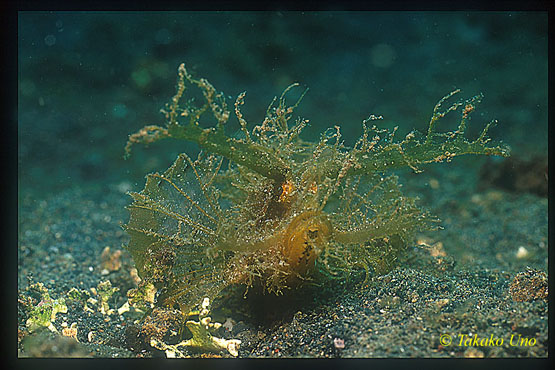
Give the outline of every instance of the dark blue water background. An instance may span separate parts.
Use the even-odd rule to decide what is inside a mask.
[[[38,191],[43,194],[74,186],[100,190],[107,184],[117,184],[137,190],[142,189],[144,173],[166,169],[179,152],[196,150],[188,144],[173,141],[156,144],[147,149],[138,146],[130,160],[122,160],[127,135],[148,124],[164,124],[160,110],[174,93],[177,67],[183,61],[196,76],[206,78],[231,97],[230,105],[241,91],[247,91],[243,112],[249,123],[260,123],[271,99],[294,81],[311,88],[297,112],[312,122],[304,137],[315,140],[326,127],[341,125],[346,144],[352,144],[361,133],[361,121],[371,114],[382,115],[386,119],[379,124],[385,127],[399,126],[400,138],[414,128],[425,131],[434,105],[442,96],[459,87],[466,98],[482,92],[486,97],[473,118],[469,133],[476,136],[486,122],[495,118],[501,123],[491,132],[494,137],[510,144],[515,156],[526,157],[547,152],[547,17],[545,13],[491,12],[156,12],[21,12],[19,16],[18,36],[19,70],[18,120],[20,193]],[[233,116],[227,131],[232,134],[239,126]],[[457,122],[446,120],[443,127],[451,130]]]

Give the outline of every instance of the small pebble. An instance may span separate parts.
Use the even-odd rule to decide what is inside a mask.
[[[344,340],[339,338],[334,338],[333,342],[336,349],[344,349],[345,347]]]

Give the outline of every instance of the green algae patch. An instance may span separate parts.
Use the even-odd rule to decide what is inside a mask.
[[[130,305],[139,309],[143,310],[151,308],[152,303],[154,302],[155,298],[156,289],[152,283],[141,283],[137,288],[131,289],[127,292],[128,301]]]
[[[100,298],[100,312],[103,314],[110,314],[114,311],[109,307],[109,300],[112,298],[113,294],[120,289],[116,287],[112,287],[111,282],[108,280],[102,281],[98,284],[96,289],[98,294]]]
[[[90,307],[89,306],[91,303],[91,294],[89,291],[72,287],[67,294],[67,296],[68,300],[78,302],[82,305],[84,311],[93,312],[95,311]]]
[[[67,307],[63,298],[57,299],[52,299],[47,290],[42,283],[36,283],[28,288],[31,297],[36,296],[33,298],[39,302],[30,310],[29,317],[25,323],[30,333],[40,328],[45,327],[56,333],[57,330],[52,323],[55,319],[58,313],[67,313]]]
[[[178,70],[177,93],[162,111],[166,119],[165,126],[147,126],[130,136],[125,149],[127,157],[135,143],[147,144],[168,138],[196,142],[203,150],[196,160],[182,153],[167,171],[147,175],[145,188],[140,192],[131,192],[130,220],[124,227],[131,237],[128,247],[141,278],[157,290],[157,306],[177,308],[186,315],[206,296],[212,301],[229,285],[244,285],[245,293],[255,285],[270,293],[277,294],[304,284],[318,284],[324,279],[344,279],[355,272],[364,271],[366,275],[387,273],[395,266],[398,258],[414,240],[414,232],[435,228],[439,220],[417,206],[417,200],[403,195],[397,177],[387,173],[393,169],[408,167],[418,172],[426,163],[447,162],[461,155],[487,155],[508,156],[508,147],[500,145],[491,145],[488,130],[494,122],[486,124],[476,139],[470,141],[465,134],[471,116],[482,97],[478,96],[449,103],[459,91],[452,92],[436,103],[425,134],[414,131],[399,140],[395,138],[396,129],[388,130],[375,126],[381,117],[371,116],[362,122],[363,133],[353,147],[346,147],[341,139],[340,126],[326,130],[316,142],[307,141],[300,136],[308,120],[300,118],[293,120],[293,113],[305,94],[290,106],[285,97],[297,84],[292,85],[270,103],[263,122],[257,125],[249,124],[240,112],[246,93],[241,93],[235,102],[233,112],[241,127],[240,135],[230,136],[224,128],[231,114],[223,93],[219,92],[205,79],[194,79],[181,64]],[[454,132],[439,131],[442,117],[459,112],[459,125]],[[200,105],[187,95],[189,89],[199,89],[204,100]]]
[[[200,305],[198,311],[191,311],[187,316],[198,316],[198,321],[190,320],[186,320],[186,326],[192,334],[192,338],[185,340],[173,345],[167,344],[153,336],[150,340],[150,345],[158,349],[165,351],[168,358],[178,357],[182,358],[188,356],[181,348],[189,347],[195,350],[214,352],[226,351],[234,357],[238,357],[238,351],[241,341],[236,339],[225,339],[214,336],[212,332],[220,328],[222,324],[217,322],[213,322],[210,316],[210,299],[204,298]]]

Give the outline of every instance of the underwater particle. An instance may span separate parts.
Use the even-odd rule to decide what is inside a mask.
[[[171,32],[171,31],[166,28],[160,28],[155,34],[155,41],[159,44],[166,45],[172,42],[173,36]]]
[[[147,69],[143,67],[139,67],[138,69],[132,72],[131,76],[136,85],[141,88],[146,88],[150,83],[152,79],[151,75]]]
[[[472,203],[477,204],[483,204],[484,200],[483,199],[483,195],[481,194],[473,194],[470,199]]]
[[[520,246],[517,251],[516,254],[516,258],[519,259],[524,259],[528,257],[529,256],[529,252],[524,246]]]
[[[531,301],[539,299],[547,300],[548,294],[548,281],[546,273],[539,270],[528,268],[526,271],[518,273],[510,284],[509,291],[514,301],[520,302]]]
[[[112,109],[112,115],[117,118],[124,118],[127,116],[128,112],[127,106],[126,105],[122,103],[117,103],[119,104],[115,104]]]
[[[116,185],[116,188],[118,192],[125,194],[131,190],[132,190],[132,184],[128,181],[122,181]]]
[[[502,200],[504,196],[502,192],[493,190],[486,193],[486,197],[488,201],[494,203],[494,202],[498,202]]]
[[[50,34],[44,38],[45,45],[46,44],[48,46],[53,46],[56,42],[56,37],[54,35]]]
[[[429,180],[429,184],[432,189],[436,190],[438,189],[440,185],[438,180],[434,178],[432,178]]]
[[[376,45],[372,47],[370,51],[370,55],[371,63],[376,67],[382,68],[386,68],[390,67],[393,62],[394,62],[396,57],[396,53],[392,46],[385,44],[381,43]]]

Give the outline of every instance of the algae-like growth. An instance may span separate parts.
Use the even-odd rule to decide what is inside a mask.
[[[153,284],[158,291],[157,305],[187,313],[206,296],[212,300],[229,285],[262,286],[266,291],[277,294],[306,282],[318,283],[322,279],[340,279],[357,269],[379,274],[386,272],[394,266],[397,258],[411,242],[415,231],[433,227],[437,219],[417,207],[416,200],[402,195],[396,176],[385,174],[388,170],[407,166],[416,171],[425,163],[449,161],[454,157],[467,154],[508,156],[508,148],[501,146],[488,146],[488,123],[476,140],[470,141],[465,137],[466,124],[481,96],[455,102],[444,107],[458,90],[442,98],[435,107],[425,135],[414,131],[401,140],[394,140],[395,130],[380,129],[373,124],[377,118],[373,116],[363,122],[363,134],[351,149],[343,145],[339,126],[325,131],[318,142],[304,141],[300,135],[308,121],[303,119],[292,120],[294,109],[299,103],[288,105],[284,96],[297,84],[292,85],[269,105],[264,122],[254,126],[247,123],[240,110],[245,94],[237,98],[233,111],[241,126],[240,138],[228,136],[224,127],[231,114],[224,97],[206,79],[194,79],[181,64],[176,94],[164,110],[166,127],[147,126],[131,136],[125,150],[128,155],[133,143],[150,143],[167,138],[181,139],[197,143],[204,150],[195,161],[183,153],[167,171],[147,175],[146,187],[139,193],[131,193],[130,222],[124,226],[131,238],[128,247],[144,284]],[[456,110],[461,112],[459,128],[452,132],[437,132],[441,117]],[[192,88],[201,90],[205,103],[199,106],[185,94]],[[211,115],[214,124],[208,127],[198,121]]]

